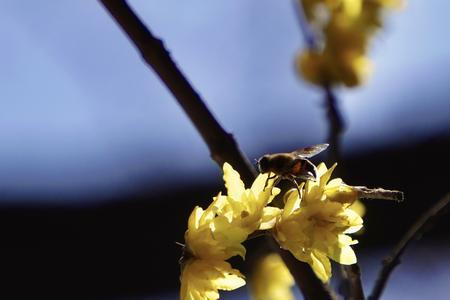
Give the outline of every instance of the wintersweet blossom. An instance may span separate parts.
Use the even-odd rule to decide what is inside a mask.
[[[230,231],[230,226],[225,221],[224,217],[217,216],[216,212],[220,207],[220,203],[216,200],[205,210],[199,207],[195,207],[190,216],[188,222],[188,228],[185,234],[185,243],[184,255],[181,261],[181,279],[180,300],[220,299],[218,290],[233,290],[245,285],[245,280],[243,275],[237,270],[232,268],[230,264],[224,260],[236,255],[245,256],[245,249],[241,244],[248,236],[242,231]]]
[[[349,208],[358,199],[358,193],[349,186],[343,183],[341,179],[337,178],[329,181],[336,164],[328,170],[323,162],[317,168],[317,181],[308,181],[300,187],[301,195],[295,189],[287,193],[284,198],[285,202],[285,207],[278,219],[273,231],[276,239],[282,248],[290,251],[298,260],[308,263],[319,278],[326,283],[331,276],[331,265],[329,259],[345,265],[357,263],[356,255],[350,246],[358,242],[347,235],[356,232],[362,228],[363,220],[356,212]]]
[[[200,207],[195,207],[188,220],[188,228],[185,233],[185,253],[181,261],[181,283],[180,296],[181,300],[214,299],[219,299],[219,290],[233,290],[246,284],[242,274],[231,266],[226,260],[237,255],[245,258],[246,249],[242,244],[250,234],[257,230],[271,229],[280,213],[280,209],[267,206],[280,191],[276,188],[272,188],[273,180],[267,180],[269,174],[260,174],[253,183],[250,189],[246,189],[238,173],[226,162],[223,167],[225,184],[227,189],[227,195],[220,194],[213,198],[213,202],[204,210]]]
[[[249,234],[257,230],[265,230],[273,227],[277,217],[280,214],[281,210],[275,207],[267,206],[281,190],[273,187],[274,179],[267,180],[269,174],[259,174],[253,183],[250,189],[246,189],[238,173],[226,162],[223,167],[225,185],[227,189],[227,195],[225,196],[219,194],[216,198],[222,205],[219,211],[219,215],[225,216],[229,222],[239,228],[246,230]]]
[[[251,278],[251,292],[254,300],[295,300],[292,290],[292,288],[295,283],[294,279],[281,258],[278,254],[272,253],[261,258],[256,265]]]
[[[188,228],[185,234],[185,240],[186,244],[185,249],[190,255],[197,258],[226,260],[236,255],[245,256],[245,249],[241,244],[247,237],[246,232],[238,228],[234,228],[224,217],[216,215],[218,209],[216,200],[205,210],[199,207],[195,207],[188,220]]]
[[[184,264],[181,276],[181,280],[180,299],[191,300],[214,300],[219,299],[219,294],[218,290],[234,290],[246,284],[242,274],[237,270],[232,268],[229,263],[221,260],[190,259]]]
[[[366,212],[366,208],[364,204],[359,200],[356,201],[348,208],[356,212],[360,217],[364,217]]]
[[[342,84],[349,87],[360,85],[368,76],[371,72],[372,66],[368,53],[371,39],[377,30],[383,25],[382,14],[386,9],[400,8],[404,2],[399,0],[373,0],[369,1],[359,0],[298,0],[303,8],[306,18],[314,33],[317,40],[316,45],[300,53],[296,61],[297,71],[308,81],[317,85]]]

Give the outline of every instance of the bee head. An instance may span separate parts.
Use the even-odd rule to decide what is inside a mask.
[[[257,166],[260,173],[267,173],[269,170],[269,157],[268,159],[267,155],[263,155],[257,162]]]

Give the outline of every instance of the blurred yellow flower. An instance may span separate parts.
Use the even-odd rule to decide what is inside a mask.
[[[343,51],[336,53],[331,53],[325,52],[321,53],[309,50],[305,50],[297,57],[296,64],[297,69],[307,81],[316,85],[327,85],[338,82],[342,83],[349,87],[357,86],[364,82],[370,74],[372,69],[372,64],[370,60],[357,52]]]
[[[292,276],[279,255],[274,253],[272,253],[263,257],[257,264],[254,270],[251,280],[251,289],[252,295],[254,300],[293,300],[295,299],[291,288],[295,283]]]
[[[337,164],[328,170],[323,162],[317,167],[318,173],[318,181],[307,181],[305,185],[301,186],[301,196],[295,189],[285,194],[285,208],[278,219],[273,231],[276,239],[282,248],[290,251],[296,258],[309,264],[317,276],[323,281],[328,281],[331,276],[331,265],[329,259],[345,265],[357,263],[356,256],[351,246],[358,242],[346,234],[358,232],[362,227],[363,220],[357,213],[349,208],[358,198],[358,193],[349,186],[343,183],[341,179],[337,178],[330,181],[331,174]]]
[[[185,300],[214,300],[219,299],[219,294],[218,290],[234,290],[246,284],[242,274],[237,269],[232,269],[231,265],[227,262],[219,260],[205,260],[192,258],[188,260],[184,265],[182,270],[181,279],[180,299]]]
[[[328,83],[333,81],[331,74],[327,68],[325,59],[322,54],[308,49],[306,49],[297,56],[296,62],[296,66],[297,70],[301,73],[306,80],[316,85],[325,85]]]
[[[306,49],[297,56],[296,63],[297,71],[309,82],[316,85],[325,85],[342,84],[348,87],[358,86],[366,80],[372,71],[372,64],[368,56],[369,43],[373,35],[383,25],[382,16],[385,9],[393,9],[402,7],[404,2],[400,0],[373,0],[369,1],[357,0],[299,0],[309,24],[312,28],[318,42],[314,49]]]

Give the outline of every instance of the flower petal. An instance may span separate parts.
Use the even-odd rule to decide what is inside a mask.
[[[330,188],[327,184],[327,186],[324,192],[327,198],[331,201],[343,203],[354,203],[358,198],[358,192],[356,191],[350,186],[343,184],[342,184],[338,186],[334,186]]]
[[[337,163],[336,163],[324,173],[320,176],[320,186],[322,190],[328,182],[330,178],[332,173],[336,167],[337,165]]]
[[[215,268],[222,273],[222,276],[214,280],[213,281],[216,287],[221,290],[225,290],[230,291],[238,288],[245,285],[244,277],[237,269],[233,269],[229,263],[224,261],[220,261],[215,263]]]
[[[191,230],[198,228],[199,226],[200,219],[203,214],[203,210],[201,207],[197,206],[196,206],[192,212],[188,220],[188,229],[192,229]]]
[[[223,170],[224,174],[223,177],[227,191],[228,196],[229,196],[235,199],[239,199],[244,191],[245,191],[245,187],[244,184],[240,178],[240,176],[238,172],[234,170],[230,164],[226,163],[225,162],[223,166]]]
[[[285,218],[292,214],[292,213],[300,207],[301,199],[299,196],[298,191],[295,189],[291,189],[284,195],[285,203],[285,205],[283,210],[282,217]],[[302,191],[302,190],[304,183],[303,183],[299,186],[299,190]]]
[[[261,223],[259,229],[260,230],[267,230],[273,228],[276,222],[277,218],[281,213],[281,209],[274,207],[264,207],[263,211],[263,215],[261,219]]]
[[[318,278],[323,282],[327,282],[331,276],[331,266],[330,262],[328,258],[325,254],[322,253],[317,251],[313,251],[312,253],[311,251],[311,260],[312,258],[310,265],[312,269]]]
[[[251,187],[251,191],[253,192],[255,196],[259,195],[263,190],[271,188],[273,183],[273,179],[269,180],[266,187],[266,182],[269,175],[270,174],[266,173],[264,174],[259,174],[253,183]]]
[[[358,261],[357,260],[356,256],[353,250],[350,246],[347,246],[343,247],[337,247],[330,253],[329,254],[330,258],[339,263],[345,265],[349,265],[354,264]]]
[[[366,208],[364,204],[359,200],[356,201],[348,208],[356,212],[359,216],[363,217],[364,216],[366,212]]]
[[[354,211],[350,209],[346,209],[345,212],[348,224],[350,227],[342,233],[351,234],[349,233],[354,233],[360,230],[363,226],[363,220],[360,216],[359,214],[358,214]]]
[[[214,300],[219,299],[219,294],[218,290],[234,290],[246,284],[243,275],[237,270],[232,268],[230,264],[224,261],[213,261],[194,259],[190,259],[183,267],[181,278],[180,299],[183,300],[199,300],[210,299]]]

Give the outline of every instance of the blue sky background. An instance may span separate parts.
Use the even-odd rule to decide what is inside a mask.
[[[146,67],[130,43],[97,1],[41,1],[1,0],[0,5],[0,107],[0,199],[33,198],[39,199],[81,201],[93,195],[103,197],[125,193],[146,182],[149,189],[158,188],[168,183],[188,184],[193,181],[206,180],[212,174],[220,180],[218,168],[210,161],[206,147],[190,122],[157,77]],[[268,151],[289,151],[285,145],[295,147],[322,142],[327,138],[321,92],[299,80],[293,69],[294,56],[303,44],[291,1],[243,1],[239,0],[217,1],[136,0],[130,2],[156,35],[162,38],[175,60],[225,128],[233,133],[250,158],[256,158]],[[345,151],[349,154],[401,143],[417,141],[428,136],[450,133],[449,77],[450,73],[450,44],[448,37],[450,2],[437,0],[424,1],[409,0],[406,9],[388,14],[385,28],[374,41],[371,55],[375,64],[375,72],[366,85],[355,90],[339,90],[342,108],[349,126],[344,138]]]

